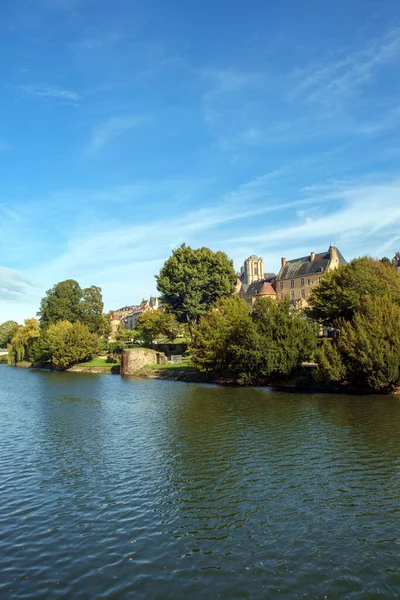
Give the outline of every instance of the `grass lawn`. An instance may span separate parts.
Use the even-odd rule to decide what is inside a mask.
[[[115,363],[107,363],[105,357],[96,357],[91,360],[91,361],[80,363],[79,362],[79,366],[94,367],[110,367],[121,364],[119,363],[121,362]]]

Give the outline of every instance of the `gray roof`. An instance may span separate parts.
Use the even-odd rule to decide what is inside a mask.
[[[270,282],[272,281],[276,278],[276,274],[274,273],[264,273],[264,281]]]
[[[311,261],[311,255],[287,261],[285,266],[283,267],[278,275],[278,280],[292,279],[298,277],[307,277],[305,276],[326,272],[331,260],[329,249],[328,252],[316,253],[313,261]],[[338,249],[336,249],[339,259],[339,265],[347,264],[346,261]]]

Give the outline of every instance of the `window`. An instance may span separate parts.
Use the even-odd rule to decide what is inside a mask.
[[[320,285],[321,281],[321,277],[318,278],[318,282]]]
[[[311,283],[311,281],[309,278],[308,280],[308,284],[310,287]]]
[[[305,289],[301,289],[301,296],[304,300],[305,298]]]
[[[290,287],[293,288],[294,288],[295,283],[293,279],[292,279],[290,283]]]
[[[284,293],[281,293],[280,296],[281,300],[284,300]]]
[[[295,292],[293,289],[291,292],[291,299],[294,300],[295,298]]]
[[[280,289],[282,290],[283,289],[283,285],[284,285],[283,281],[280,281]]]
[[[304,286],[305,284],[305,279],[303,278],[301,278],[301,286]]]

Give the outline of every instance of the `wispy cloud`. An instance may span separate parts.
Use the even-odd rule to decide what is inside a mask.
[[[304,69],[298,69],[290,76],[294,85],[291,91],[291,97],[300,97],[309,103],[321,102],[332,105],[356,93],[361,86],[372,82],[378,69],[400,58],[400,28],[393,28],[381,38],[370,43],[362,49],[348,53],[337,61],[314,64]]]
[[[77,102],[82,98],[77,92],[67,89],[62,88],[57,86],[45,84],[41,83],[42,84],[34,84],[23,86],[21,85],[19,89],[29,96],[33,98],[42,98],[46,100],[59,101],[68,101]]]
[[[15,270],[0,266],[0,301],[11,301],[13,302],[26,301],[27,297],[34,295],[37,290],[42,287],[40,283]]]
[[[149,117],[143,116],[119,116],[117,117],[113,117],[98,125],[93,129],[91,138],[86,151],[88,155],[93,154],[100,150],[114,139],[124,134],[147,121],[149,121]]]

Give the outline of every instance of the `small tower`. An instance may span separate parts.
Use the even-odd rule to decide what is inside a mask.
[[[264,266],[263,259],[254,255],[252,255],[246,259],[244,263],[243,283],[249,285],[252,283],[264,278]]]

